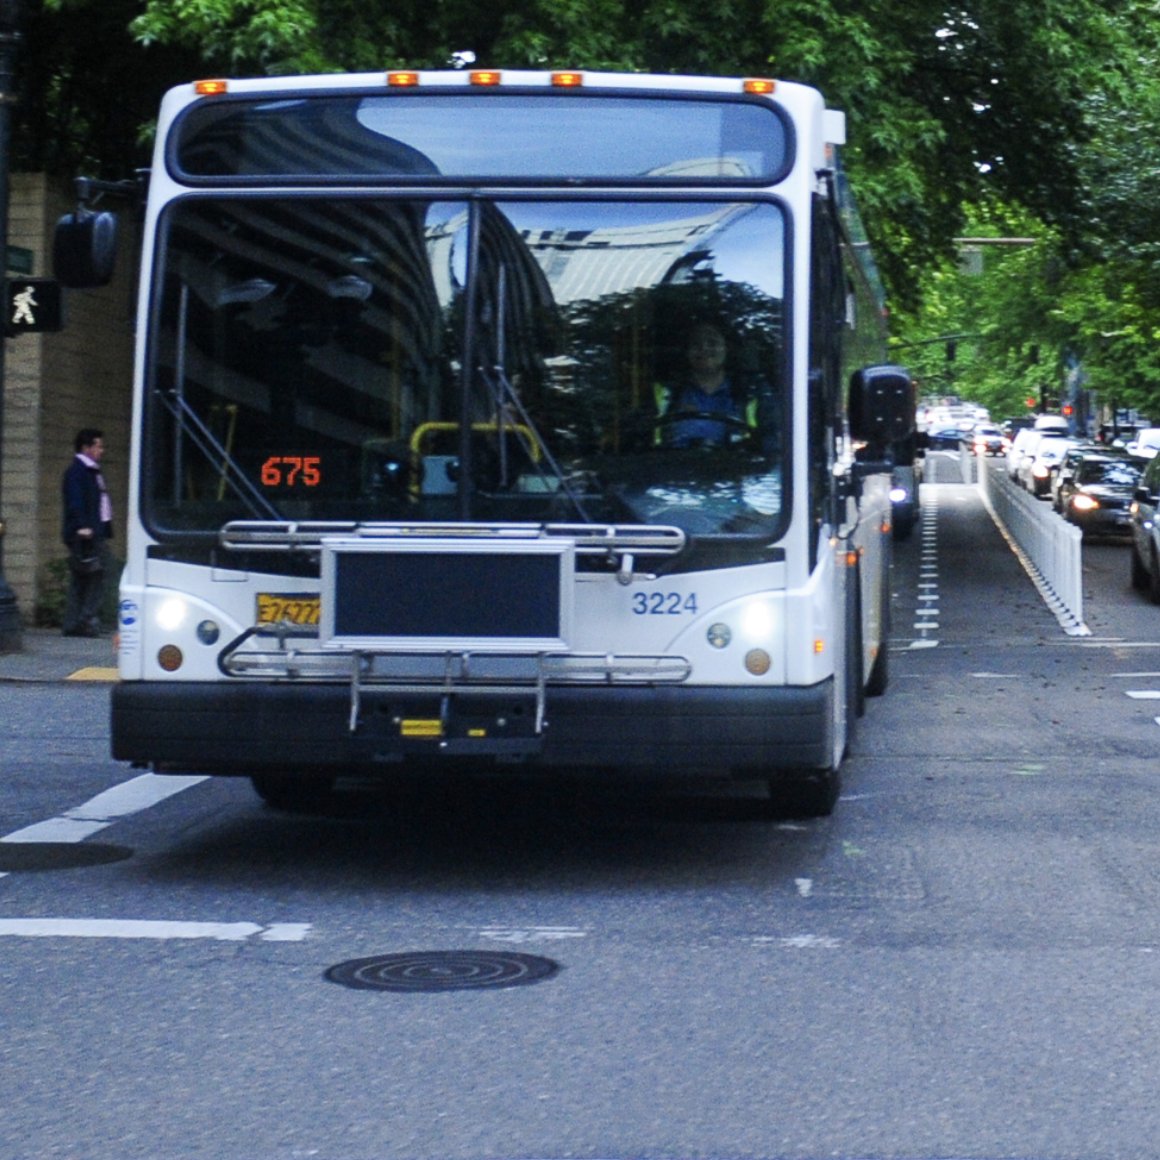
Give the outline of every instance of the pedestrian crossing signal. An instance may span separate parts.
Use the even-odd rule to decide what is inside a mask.
[[[6,279],[4,329],[7,336],[12,337],[25,333],[60,331],[62,325],[62,296],[60,282],[51,278],[10,278]]]

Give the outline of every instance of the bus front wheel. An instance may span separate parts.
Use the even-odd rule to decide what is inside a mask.
[[[840,769],[819,770],[806,777],[787,779],[771,779],[769,784],[772,807],[776,816],[794,818],[812,818],[827,817],[832,814],[840,796],[841,784]]]
[[[293,812],[305,812],[318,809],[326,805],[333,792],[335,781],[333,776],[324,774],[294,775],[270,773],[252,775],[251,780],[252,786],[259,797],[272,808]]]

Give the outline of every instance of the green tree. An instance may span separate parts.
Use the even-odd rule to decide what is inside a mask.
[[[292,0],[45,0],[29,15],[17,144],[21,165],[121,176],[146,161],[147,127],[164,87],[198,76],[384,69],[393,66],[447,67],[456,53],[471,51],[481,64],[515,67],[565,66],[678,73],[773,76],[815,84],[849,117],[847,164],[897,313],[907,319],[953,270],[956,238],[990,206],[1027,223],[1042,239],[1035,259],[1056,267],[1054,299],[1034,315],[1036,334],[1014,335],[1015,320],[1034,321],[997,295],[1008,311],[995,324],[994,350],[1048,349],[1043,327],[1094,351],[1098,345],[1068,295],[1091,264],[1114,264],[1117,275],[1085,281],[1078,301],[1121,280],[1145,321],[1160,295],[1154,247],[1160,222],[1153,159],[1156,21],[1151,0],[1042,0],[1033,6],[993,0],[729,0],[711,6],[689,0]]]
[[[230,72],[283,72],[375,68],[404,64],[442,68],[456,51],[471,50],[481,63],[514,67],[548,65],[696,73],[777,75],[816,84],[850,117],[849,164],[889,285],[902,304],[918,301],[919,270],[949,250],[969,205],[986,197],[1003,198],[1034,211],[1072,237],[1078,234],[1086,207],[1076,167],[1088,131],[1087,96],[1130,68],[1141,0],[1044,0],[1033,6],[1005,0],[801,0],[730,0],[711,7],[686,0],[499,0],[491,2],[386,0],[149,0],[132,28],[142,44],[178,46],[201,53],[208,67]]]
[[[1037,238],[1032,250],[1006,254],[987,248],[982,276],[966,277],[949,261],[931,263],[918,285],[922,309],[897,315],[896,333],[905,344],[898,351],[927,375],[933,373],[925,343],[931,335],[960,329],[977,336],[961,346],[954,373],[966,393],[1009,414],[1046,385],[1049,394],[1062,393],[1070,369],[1080,368],[1083,384],[1103,405],[1131,406],[1160,419],[1160,149],[1154,127],[1160,115],[1160,87],[1156,80],[1156,30],[1143,5],[1122,14],[1117,30],[1127,48],[1106,64],[1106,82],[1089,87],[1083,106],[1083,132],[1073,146],[1077,209],[1070,220],[1018,211],[1012,200],[968,209],[967,232],[995,236],[1013,232]]]
[[[17,54],[17,99],[13,121],[13,168],[72,177],[80,173],[113,179],[129,176],[135,167],[147,164],[149,131],[161,95],[170,85],[197,75],[198,55],[178,45],[159,45],[146,53],[132,35],[129,25],[142,8],[141,0],[45,0],[44,4],[26,2]]]

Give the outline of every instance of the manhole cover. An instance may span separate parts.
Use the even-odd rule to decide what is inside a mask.
[[[109,863],[130,858],[134,852],[129,848],[110,844],[92,843],[69,843],[9,842],[0,840],[0,872],[20,872],[70,869]]]
[[[534,983],[554,976],[560,968],[556,962],[542,957],[510,952],[470,951],[416,951],[352,960],[332,966],[325,973],[326,979],[352,988],[408,992],[431,992],[510,987]]]

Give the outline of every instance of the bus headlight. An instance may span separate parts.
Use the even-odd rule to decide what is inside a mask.
[[[176,597],[172,597],[163,601],[158,608],[155,615],[157,625],[166,632],[172,632],[179,628],[185,619],[187,608],[185,601]]]
[[[908,492],[906,488],[902,487],[893,487],[889,493],[889,497],[892,502],[896,504],[906,501],[908,497]]]
[[[741,619],[741,630],[747,639],[756,640],[765,640],[771,636],[773,629],[773,618],[769,605],[756,601],[747,605],[742,612]]]

